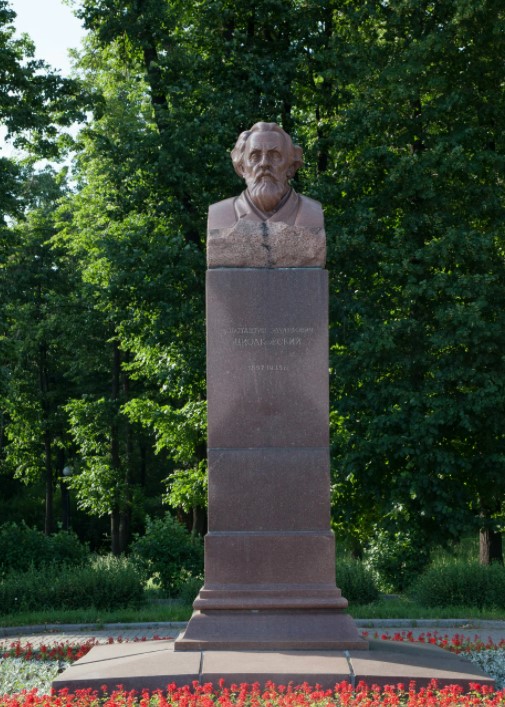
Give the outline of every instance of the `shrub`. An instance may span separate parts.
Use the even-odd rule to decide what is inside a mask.
[[[197,596],[204,583],[203,576],[191,576],[181,583],[178,590],[178,597],[184,605],[191,605]]]
[[[379,591],[372,573],[365,568],[362,562],[358,560],[346,559],[345,560],[337,559],[336,572],[337,585],[341,590],[343,595],[350,603],[363,604],[371,603],[379,598]]]
[[[46,540],[51,564],[54,563],[64,565],[81,565],[86,563],[90,558],[90,554],[88,546],[80,541],[77,535],[71,531],[61,531],[50,536],[44,536]]]
[[[47,560],[48,556],[44,534],[36,529],[31,529],[23,521],[19,525],[14,522],[10,522],[0,526],[0,568],[3,573],[10,570],[23,570],[27,569],[31,566],[39,566]]]
[[[201,574],[203,569],[203,546],[200,538],[194,538],[174,517],[167,513],[164,518],[154,520],[147,518],[146,533],[142,536],[137,536],[131,546],[132,558],[143,572],[147,579],[154,576],[159,579],[162,587],[169,592],[177,594],[179,589],[189,577],[195,577]]]
[[[86,545],[80,542],[77,536],[72,532],[63,531],[53,535],[47,536],[37,529],[29,528],[23,521],[19,524],[12,522],[0,526],[0,573],[27,570],[31,567],[39,568],[45,565],[63,564],[76,565],[84,563],[89,556],[89,551]]]
[[[78,567],[62,566],[46,566],[21,572],[10,572],[0,582],[0,606],[3,613],[14,613],[18,611],[30,611],[50,609],[68,609],[95,608],[99,610],[112,610],[125,607],[139,607],[143,599],[143,587],[142,578],[129,561],[124,558],[97,558],[91,565]]]
[[[430,550],[419,536],[413,530],[409,533],[402,531],[391,532],[381,529],[375,532],[366,549],[364,562],[367,569],[375,575],[379,588],[386,592],[402,592],[407,589],[426,567],[430,559]]]
[[[481,609],[486,608],[492,608],[505,609],[505,568],[497,564],[486,566],[457,560],[432,566],[419,577],[410,589],[409,594],[422,605],[428,607],[471,606]]]

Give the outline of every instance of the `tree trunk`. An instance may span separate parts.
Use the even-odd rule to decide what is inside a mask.
[[[53,521],[53,502],[54,492],[53,473],[51,455],[51,438],[50,434],[47,430],[44,435],[45,476],[45,518],[44,531],[46,535],[50,535],[53,531],[54,524]]]
[[[120,543],[120,514],[118,508],[114,508],[110,515],[111,548],[112,555],[118,556],[121,554]]]
[[[194,536],[204,536],[206,532],[207,518],[206,509],[202,507],[198,506],[194,506],[192,510],[193,510],[192,528],[191,533]]]
[[[64,472],[65,466],[65,453],[63,449],[59,448],[57,451],[57,456],[56,475],[60,482],[61,504],[62,529],[67,532],[70,528],[70,494],[67,486],[66,477]]]
[[[62,514],[62,530],[66,531],[70,531],[70,495],[69,490],[67,487],[66,480],[63,475],[60,479]]]
[[[497,562],[503,565],[503,550],[502,537],[501,533],[489,528],[481,528],[479,535],[480,542],[479,547],[479,561],[481,565],[489,565],[494,562]]]
[[[146,485],[147,469],[147,451],[145,442],[142,438],[139,443],[140,455],[140,463],[139,470],[140,474],[139,483],[142,489],[144,489]]]
[[[117,556],[121,554],[120,531],[120,514],[119,503],[117,500],[110,514],[111,526],[111,552]],[[112,394],[112,400],[117,404],[119,400],[119,384],[120,378],[121,356],[117,340],[113,345]],[[116,416],[115,414],[111,427],[111,464],[117,476],[119,476],[120,463],[119,440],[119,431]]]
[[[130,521],[131,511],[129,507],[125,510],[120,512],[119,517],[119,553],[122,554],[127,552],[130,535]]]
[[[44,415],[44,423],[45,429],[43,437],[44,455],[45,507],[44,533],[49,536],[53,531],[54,524],[53,519],[53,503],[54,489],[52,459],[52,439],[48,428],[49,422],[48,384],[47,365],[47,347],[45,343],[41,343],[39,347],[38,369],[39,387]]]

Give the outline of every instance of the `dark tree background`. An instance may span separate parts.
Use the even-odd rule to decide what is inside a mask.
[[[278,121],[305,149],[305,166],[296,179],[296,188],[322,201],[326,214],[331,282],[331,410],[334,526],[358,554],[378,544],[403,546],[420,555],[480,531],[482,563],[502,559],[505,477],[505,409],[504,116],[505,8],[496,0],[431,2],[403,0],[394,3],[347,0],[260,0],[247,6],[234,0],[82,0],[74,6],[89,34],[79,55],[75,80],[64,79],[31,58],[30,42],[12,38],[16,17],[5,0],[0,0],[0,119],[24,152],[22,159],[1,158],[0,233],[0,470],[5,496],[1,502],[4,518],[27,517],[51,532],[59,522],[69,523],[65,498],[73,498],[71,525],[98,544],[86,516],[107,519],[107,533],[114,553],[126,551],[132,529],[141,529],[146,512],[159,514],[163,500],[198,534],[205,530],[204,240],[207,205],[241,190],[228,155],[239,132],[259,120]],[[74,141],[64,128],[79,118],[82,126]],[[40,168],[39,158],[50,157],[52,167]],[[71,170],[57,161],[72,156]]]

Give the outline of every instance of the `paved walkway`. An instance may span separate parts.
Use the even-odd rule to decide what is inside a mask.
[[[137,624],[107,624],[99,626],[76,624],[56,624],[25,627],[0,627],[0,647],[4,647],[15,641],[28,642],[36,647],[42,644],[66,642],[73,643],[80,643],[93,638],[102,643],[107,643],[109,638],[128,640],[151,639],[155,638],[174,639],[185,627],[186,623],[141,623]],[[361,630],[368,631],[371,638],[376,632],[380,635],[384,633],[391,634],[403,631],[411,631],[416,637],[422,634],[433,633],[453,635],[457,633],[472,638],[478,636],[486,642],[490,637],[495,643],[505,639],[505,621],[423,620],[355,620]]]

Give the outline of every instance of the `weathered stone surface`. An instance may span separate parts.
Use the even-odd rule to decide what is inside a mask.
[[[302,150],[274,123],[259,123],[241,134],[231,155],[236,172],[246,180],[247,191],[209,207],[207,250],[207,374],[209,489],[209,531],[205,540],[205,583],[194,604],[195,611],[185,632],[175,641],[175,650],[209,649],[336,648],[366,648],[351,618],[343,614],[348,604],[335,584],[335,541],[330,526],[328,331],[328,282],[325,267],[326,247],[322,204],[295,192],[288,183],[302,163]]]
[[[324,227],[305,227],[278,222],[258,222],[242,219],[231,228],[213,229],[209,231],[207,241],[207,263],[209,268],[240,268],[244,267],[261,268],[305,268],[324,267],[326,258],[326,240]]]
[[[329,528],[323,531],[225,532],[209,532],[205,539],[205,559],[206,563],[205,588],[224,585],[263,586],[301,584],[312,586],[322,585],[326,588],[330,583],[335,582],[335,548],[333,532]]]
[[[90,688],[100,690],[103,685],[107,685],[109,694],[120,684],[126,690],[149,690],[166,689],[168,683],[175,683],[179,686],[184,686],[199,678],[202,655],[198,652],[184,654],[174,653],[172,641],[150,641],[143,642],[95,646],[89,653],[70,666],[52,682],[53,690],[67,689],[71,691]]]
[[[328,323],[327,273],[319,268],[273,269],[232,268],[207,271],[207,353],[209,496],[209,531],[205,539],[205,583],[194,604],[196,610],[184,634],[175,641],[176,652],[204,648],[213,650],[366,648],[367,642],[360,637],[351,617],[345,614],[347,602],[335,584],[335,539],[330,527]]]
[[[349,659],[353,672],[353,683],[358,684],[361,680],[370,685],[375,684],[381,686],[402,683],[407,687],[411,681],[415,682],[417,689],[426,686],[433,680],[437,680],[439,686],[457,684],[468,690],[472,682],[492,686],[494,681],[477,666],[466,659],[435,646],[416,643],[402,643],[375,639],[370,641],[369,651],[350,652]]]
[[[205,652],[202,667],[202,682],[217,682],[224,673],[226,685],[259,682],[262,686],[269,680],[278,685],[287,685],[291,682],[297,686],[305,681],[299,679],[304,675],[306,682],[311,685],[317,684],[332,687],[337,683],[349,679],[349,665],[343,654],[332,651],[319,651],[310,654],[305,651],[262,652],[244,651],[239,652],[215,651]]]
[[[194,608],[206,614],[218,610],[250,611],[256,614],[260,611],[309,609],[308,610],[320,609],[329,610],[338,612],[347,608],[348,603],[346,599],[341,596],[341,591],[332,583],[305,584],[299,583],[287,584],[273,583],[269,584],[231,585],[208,585],[202,589],[194,603]]]
[[[344,650],[367,651],[368,643],[358,633],[350,615],[333,611],[305,608],[299,611],[258,611],[254,612],[238,611],[221,611],[195,612],[183,636],[176,640],[176,649],[180,651],[209,650],[267,650]]]
[[[259,683],[263,687],[268,680],[284,685],[292,682],[296,685],[306,682],[310,685],[320,684],[323,689],[332,689],[336,683],[345,680],[356,686],[363,679],[370,685],[375,684],[382,685],[404,683],[407,687],[412,679],[418,688],[426,685],[435,677],[439,685],[458,684],[465,690],[470,690],[472,682],[493,687],[494,683],[478,666],[463,658],[435,646],[371,640],[369,650],[345,650],[304,649],[292,651],[288,649],[266,650],[246,649],[225,651],[193,650],[174,653],[172,644],[165,641],[155,641],[97,646],[57,677],[53,683],[54,690],[100,689],[106,683],[110,692],[118,685],[123,685],[126,690],[164,690],[171,683],[181,686],[197,681],[201,684],[212,681],[216,685],[221,678],[228,687],[233,683]],[[225,616],[223,631],[228,630]]]
[[[207,271],[207,360],[208,448],[327,447],[329,442],[328,312],[327,272],[319,269],[285,269],[279,270],[232,269]]]
[[[315,530],[326,531],[330,526],[330,510],[328,500],[328,491],[330,484],[330,464],[328,448],[299,448],[208,449],[209,469],[209,512],[208,523],[209,531],[278,531]]]

